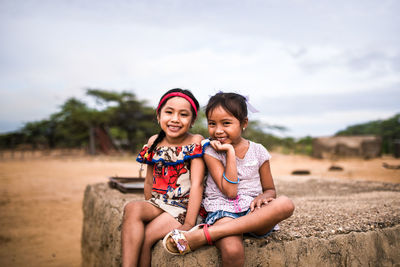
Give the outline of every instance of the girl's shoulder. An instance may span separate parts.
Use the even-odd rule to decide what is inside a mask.
[[[250,155],[255,157],[258,159],[262,162],[263,162],[270,159],[271,157],[271,156],[268,150],[262,144],[251,141],[250,140],[250,145],[249,149]]]
[[[198,134],[190,134],[189,138],[187,141],[188,145],[183,146],[183,147],[197,146],[201,146],[204,153],[204,149],[210,144],[210,140],[209,139],[205,139],[202,135]]]
[[[226,156],[226,153],[224,152],[219,152],[214,149],[210,144],[210,139],[205,139],[207,143],[204,146],[204,151],[205,154],[210,156],[220,161],[221,161],[225,160]]]
[[[249,140],[250,146],[254,147],[253,148],[253,149],[262,150],[268,150],[260,143],[259,143]]]
[[[203,140],[205,140],[203,136],[199,134],[191,134],[190,137],[190,143],[201,144]]]

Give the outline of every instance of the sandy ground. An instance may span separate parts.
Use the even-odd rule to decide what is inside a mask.
[[[70,155],[64,155],[59,153],[55,155],[48,155],[25,153],[22,159],[20,154],[15,154],[13,160],[10,154],[3,153],[0,158],[0,266],[80,266],[81,261],[80,248],[80,240],[82,225],[82,203],[84,190],[87,184],[102,182],[106,182],[109,176],[137,176],[139,167],[132,156],[99,156],[91,157],[80,154]],[[322,179],[327,178],[358,179],[396,183],[400,183],[400,169],[389,169],[381,167],[385,163],[394,166],[400,165],[400,159],[385,157],[369,160],[355,159],[339,160],[335,161],[314,159],[303,156],[274,154],[271,163],[273,175],[280,178],[291,177],[292,170],[307,170],[311,172],[310,176]],[[327,170],[333,165],[342,167],[343,171],[332,172]]]

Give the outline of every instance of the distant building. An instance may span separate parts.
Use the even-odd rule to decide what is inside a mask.
[[[380,157],[381,153],[382,139],[376,136],[335,136],[331,137],[324,137],[314,138],[312,145],[313,149],[312,156],[318,158],[348,157],[354,157],[371,158]]]

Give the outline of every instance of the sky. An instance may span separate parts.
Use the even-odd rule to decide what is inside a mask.
[[[350,125],[392,117],[400,111],[400,1],[394,0],[250,0],[246,1],[230,0],[131,0],[81,0],[58,1],[54,0],[0,0],[0,134],[20,129],[25,123],[50,118],[69,97],[84,98],[87,88],[132,92],[154,108],[163,93],[172,88],[186,88],[192,91],[202,106],[206,105],[208,98],[219,91],[240,93],[249,97],[250,104],[260,112],[249,114],[249,120],[258,120],[264,124],[285,126],[288,130],[277,134],[295,137],[332,135]]]

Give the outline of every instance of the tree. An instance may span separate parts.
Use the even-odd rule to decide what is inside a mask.
[[[106,120],[100,113],[93,109],[89,109],[85,103],[75,98],[69,98],[61,107],[61,111],[52,115],[51,116],[50,120],[54,122],[55,126],[55,139],[58,146],[67,147],[81,147],[87,145],[89,140],[89,130],[90,126],[98,124]]]
[[[137,101],[135,94],[128,92],[124,92],[120,93],[116,92],[111,92],[99,89],[87,89],[87,95],[94,97],[96,102],[108,119],[104,126],[112,128],[110,132],[116,134],[120,137],[126,137],[128,149],[133,151],[139,148],[139,146],[146,142],[151,135],[155,133],[157,127],[154,118],[155,113],[154,109],[146,106],[146,101]]]
[[[24,139],[24,143],[27,143],[31,145],[34,150],[40,147],[53,148],[55,147],[55,124],[50,120],[40,120],[42,121],[30,122],[26,123],[21,130],[21,134],[23,134],[25,138]]]

